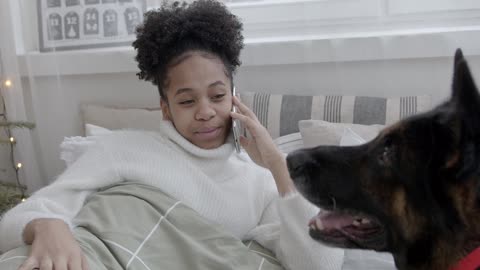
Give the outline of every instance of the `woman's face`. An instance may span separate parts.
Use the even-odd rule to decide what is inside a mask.
[[[232,106],[231,81],[227,75],[225,67],[221,59],[208,53],[199,51],[192,51],[182,55],[173,61],[167,72],[165,94],[167,101],[161,99],[161,104],[164,120],[170,120],[174,125],[178,132],[189,141],[200,148],[209,149],[217,148],[223,144],[229,134],[231,125],[231,120],[230,113]]]

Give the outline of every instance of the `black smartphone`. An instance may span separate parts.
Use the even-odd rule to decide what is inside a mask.
[[[232,120],[232,129],[234,140],[235,149],[237,153],[240,153],[241,151],[240,146],[240,125],[239,120],[233,119]],[[235,87],[233,87],[232,96],[236,96],[236,91]],[[232,105],[232,110],[233,112],[237,112],[235,105]]]

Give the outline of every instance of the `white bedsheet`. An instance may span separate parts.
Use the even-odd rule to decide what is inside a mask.
[[[392,255],[390,253],[378,252],[368,250],[347,249],[345,252],[344,263],[341,270],[392,270],[396,269]]]

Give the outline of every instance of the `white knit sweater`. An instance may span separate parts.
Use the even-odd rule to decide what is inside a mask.
[[[26,201],[5,214],[0,221],[0,251],[5,251],[23,245],[22,232],[27,223],[36,218],[58,218],[63,220],[73,228],[72,221],[83,205],[87,196],[99,189],[125,180],[136,181],[160,188],[171,196],[177,198],[209,220],[221,224],[235,236],[241,239],[254,239],[267,248],[273,250],[286,269],[342,269],[344,250],[327,247],[313,240],[308,235],[307,228],[308,220],[319,211],[298,194],[290,194],[284,198],[280,198],[270,172],[254,164],[246,153],[236,154],[231,143],[225,144],[218,148],[210,150],[201,149],[190,143],[178,133],[170,122],[162,120],[161,133],[130,131],[119,131],[98,138],[93,145],[52,184],[38,191]]]

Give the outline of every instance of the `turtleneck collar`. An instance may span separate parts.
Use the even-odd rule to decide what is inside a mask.
[[[204,149],[197,146],[193,144],[182,136],[176,129],[171,121],[166,120],[162,120],[160,124],[160,133],[165,136],[179,147],[185,151],[197,157],[205,158],[210,159],[227,159],[230,155],[234,153],[233,139],[231,135],[228,136],[226,143],[217,148],[213,149]]]

